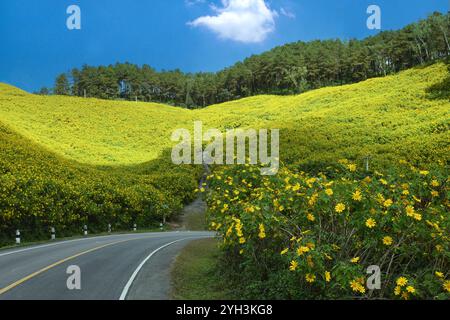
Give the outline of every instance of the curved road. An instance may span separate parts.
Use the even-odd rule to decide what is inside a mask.
[[[130,299],[169,299],[170,282],[169,273],[172,261],[183,247],[191,240],[214,236],[208,232],[165,232],[163,233],[153,233],[114,235],[57,242],[41,245],[0,251],[0,300],[30,299],[35,300],[107,300]],[[67,281],[70,276],[67,272],[68,266],[79,266],[81,273],[81,290],[68,290]]]

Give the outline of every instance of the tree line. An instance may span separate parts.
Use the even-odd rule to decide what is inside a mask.
[[[85,65],[80,69],[75,69],[57,76],[53,90],[44,88],[38,93],[92,97],[104,99],[117,99],[164,103],[189,108],[201,108],[209,105],[261,94],[270,94],[283,95],[296,94],[326,86],[349,84],[375,77],[384,76],[409,68],[437,60],[450,55],[450,14],[434,13],[427,18],[396,31],[385,31],[362,40],[319,40],[308,42],[301,41],[277,47],[265,53],[252,56],[230,67],[216,73],[184,73],[179,70],[158,72],[149,65],[140,66],[128,63],[119,63],[107,66],[91,66]]]

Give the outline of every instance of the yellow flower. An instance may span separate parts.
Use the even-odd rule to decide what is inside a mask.
[[[403,190],[402,193],[404,195],[409,195],[410,194],[409,190]]]
[[[239,222],[238,222],[235,227],[237,236],[242,238],[243,236],[242,228],[242,224]]]
[[[444,274],[442,272],[436,271],[435,274],[438,278],[444,278]]]
[[[289,269],[290,271],[294,271],[296,270],[298,266],[298,262],[294,260],[292,261],[291,261]]]
[[[394,292],[395,295],[398,296],[401,294],[401,287],[400,286],[396,286]]]
[[[374,219],[371,218],[366,221],[366,226],[371,229],[375,227],[377,223],[376,222]]]
[[[355,201],[361,201],[362,199],[362,195],[360,191],[361,190],[357,190],[353,193],[352,198]]]
[[[309,206],[314,206],[314,205],[317,201],[318,195],[319,197],[318,193],[314,193],[310,198],[308,202]]]
[[[437,180],[433,180],[431,183],[432,186],[435,187],[439,187],[440,185],[440,184]]]
[[[330,282],[331,280],[331,273],[327,271],[325,273],[325,278],[326,282]]]
[[[346,208],[345,204],[341,203],[338,203],[335,208],[335,211],[338,213],[342,213]]]
[[[305,278],[308,283],[312,283],[315,282],[316,278],[316,276],[312,274],[310,274],[308,273],[305,277]]]
[[[383,244],[387,246],[391,246],[393,242],[393,239],[389,236],[387,236],[383,238]]]
[[[309,242],[305,245],[312,250],[316,249],[315,248],[315,244],[310,242]]]
[[[260,239],[262,239],[266,238],[265,228],[263,224],[260,224],[259,227],[259,235],[258,235]]]
[[[383,205],[387,208],[390,208],[388,207],[392,206],[393,202],[391,199],[387,199],[387,201],[386,199]]]
[[[414,294],[416,291],[414,287],[413,286],[409,286],[406,288],[407,292]]]
[[[354,280],[350,282],[350,286],[351,288],[354,292],[358,292],[364,294],[366,291],[363,285],[358,280]]]
[[[350,262],[354,263],[358,263],[360,261],[360,257],[356,257],[350,260],[352,261]]]
[[[255,208],[252,206],[248,207],[244,210],[248,213],[254,213],[255,212]]]
[[[354,164],[350,164],[347,166],[350,172],[355,172],[357,170],[357,166]]]
[[[427,176],[429,173],[429,171],[423,170],[419,172],[421,174],[419,175]]]
[[[444,290],[448,292],[450,292],[450,280],[446,280],[445,282],[444,280],[443,286]]]
[[[399,277],[396,282],[397,285],[401,287],[406,286],[406,285],[408,282],[408,280],[404,277]]]
[[[432,196],[434,197],[438,197],[439,196],[439,192],[435,190],[434,189],[431,193]]]
[[[308,256],[307,259],[308,266],[311,268],[314,268],[315,264],[314,266],[313,258],[310,256]]]
[[[245,244],[246,240],[244,237],[242,237],[239,239],[239,243],[241,244]]]
[[[309,213],[307,216],[307,219],[312,222],[316,221],[315,220],[315,219],[314,215]]]
[[[420,214],[416,214],[418,213],[414,214],[414,219],[420,221],[422,220],[422,215]]]
[[[389,183],[384,179],[381,179],[379,180],[381,184],[386,185]]]
[[[282,250],[280,254],[283,255],[285,255],[289,250],[289,248],[285,248],[287,249]]]
[[[306,253],[310,251],[310,248],[306,246],[302,246],[298,248],[297,251],[298,256],[301,256]]]
[[[408,217],[414,217],[415,212],[414,207],[410,206],[407,206],[406,209],[406,213]]]
[[[334,193],[332,189],[330,188],[329,188],[325,190],[325,192],[328,196],[332,196]]]

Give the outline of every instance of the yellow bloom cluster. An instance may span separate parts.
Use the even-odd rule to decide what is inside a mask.
[[[194,177],[199,173],[199,168],[175,166],[169,159],[143,164],[138,167],[110,167],[106,168],[86,165],[56,156],[40,146],[32,143],[0,124],[0,234],[7,237],[1,237],[0,242],[8,238],[13,242],[16,228],[25,231],[30,240],[47,237],[50,227],[55,227],[59,234],[80,234],[82,226],[86,224],[91,230],[107,231],[110,223],[113,230],[130,230],[135,223],[140,228],[150,228],[171,217],[182,209],[183,204],[193,200],[197,182]]]
[[[364,286],[364,280],[360,278],[359,279],[355,279],[350,282],[350,286],[353,291],[358,293],[365,294],[366,290]]]
[[[248,166],[218,169],[215,176],[238,176],[253,187],[227,185],[223,180],[212,178],[210,187],[211,193],[208,199],[210,220],[223,226],[217,231],[225,238],[226,246],[233,252],[245,249],[243,257],[250,264],[267,256],[267,252],[274,252],[285,263],[278,268],[288,268],[290,275],[305,285],[323,288],[328,282],[339,282],[334,288],[347,288],[351,293],[366,294],[364,282],[366,263],[382,260],[393,252],[402,252],[404,261],[420,258],[423,264],[433,265],[438,257],[444,262],[449,240],[448,236],[449,218],[444,209],[450,202],[441,194],[440,198],[429,198],[429,186],[440,184],[440,188],[446,188],[447,182],[440,173],[432,170],[425,176],[406,165],[394,174],[377,172],[372,176],[355,177],[359,172],[351,172],[346,163],[343,170],[334,172],[332,180],[323,174],[311,177],[306,173],[282,168],[277,176],[266,177],[259,175],[259,166]],[[393,289],[390,297],[408,298],[431,294],[415,289],[419,279],[413,281],[401,276],[395,283],[389,283]],[[415,265],[394,260],[390,268],[391,278],[405,271],[413,275],[417,270],[408,270]],[[432,244],[435,249],[430,256],[428,247]],[[229,209],[224,213],[221,209],[226,203]],[[441,288],[445,291],[448,285],[442,282]],[[246,233],[244,242],[243,228],[244,222]],[[231,225],[237,233],[229,232]],[[260,241],[269,237],[270,241]],[[216,206],[218,200],[221,204]]]

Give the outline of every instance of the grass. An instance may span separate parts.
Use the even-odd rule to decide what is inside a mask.
[[[172,285],[172,298],[176,300],[229,300],[233,298],[230,290],[223,281],[218,273],[217,263],[220,253],[218,246],[217,240],[213,239],[203,239],[192,242],[184,248],[175,261],[171,271]]]

